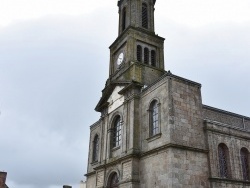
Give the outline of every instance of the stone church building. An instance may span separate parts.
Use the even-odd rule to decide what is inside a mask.
[[[109,77],[102,92],[102,96],[95,109],[101,113],[101,117],[97,122],[90,126],[90,134],[87,176],[87,188],[224,188],[250,188],[250,118],[208,106],[202,104],[201,84],[173,74],[164,70],[164,38],[155,34],[154,25],[154,6],[157,0],[118,0],[119,12],[119,32],[117,38],[110,47],[110,66]]]

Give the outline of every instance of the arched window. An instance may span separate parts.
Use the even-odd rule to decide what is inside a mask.
[[[151,64],[152,66],[156,66],[156,54],[154,50],[152,50],[151,53]]]
[[[149,114],[150,112],[150,136],[153,136],[159,133],[159,113],[158,104],[156,100],[154,100],[150,105]]]
[[[94,163],[96,161],[98,161],[99,147],[99,138],[97,134],[94,139],[93,146],[93,159]]]
[[[246,148],[242,148],[240,152],[241,158],[242,167],[243,179],[244,181],[248,181],[250,180],[249,171],[249,153],[247,149]]]
[[[149,63],[149,52],[148,48],[144,48],[144,63],[147,64]]]
[[[117,173],[113,173],[110,177],[109,184],[108,183],[108,188],[118,188],[119,186],[119,179]]]
[[[142,27],[148,29],[148,10],[147,5],[148,4],[144,3],[142,5]]]
[[[122,13],[122,31],[124,31],[126,27],[126,9],[124,6]]]
[[[121,142],[121,121],[120,117],[117,117],[114,123],[113,134],[113,147],[117,147],[120,146]]]
[[[139,45],[137,45],[137,61],[141,62],[142,60],[142,47]]]
[[[228,178],[230,177],[230,173],[229,158],[229,153],[228,149],[226,145],[221,143],[220,145],[219,143],[218,149],[219,159],[220,175],[223,178]]]

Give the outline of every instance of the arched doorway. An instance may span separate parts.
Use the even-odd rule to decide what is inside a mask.
[[[118,183],[119,185],[119,181],[117,173],[114,173],[110,176],[109,181],[108,188],[119,188]]]

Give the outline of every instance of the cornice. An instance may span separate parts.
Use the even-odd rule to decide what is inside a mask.
[[[101,119],[99,119],[99,120],[90,126],[91,131],[93,128],[95,128],[95,126],[99,125],[101,123]]]
[[[83,175],[86,177],[88,177],[96,174],[96,171],[91,172]]]
[[[129,154],[119,158],[120,159],[118,159],[108,162],[105,161],[105,163],[98,166],[94,168],[94,170],[98,170],[103,168],[105,167],[112,166],[118,163],[119,163],[124,160],[131,158],[139,158],[139,154],[135,153],[131,154]]]
[[[112,93],[114,89],[117,85],[121,85],[124,86],[129,84],[131,82],[115,81],[111,81],[111,83],[105,87],[102,91],[102,96],[97,105],[95,108],[96,111],[101,112],[102,109],[106,108],[109,104],[106,100],[108,99],[108,98]]]
[[[222,113],[228,115],[240,118],[247,120],[249,120],[250,122],[250,117],[245,116],[231,112],[220,109],[213,107],[205,105],[203,105],[203,109],[205,109],[213,111]]]
[[[133,80],[132,80],[130,84],[126,86],[120,91],[118,93],[122,95],[127,91],[131,89],[138,88],[142,88],[144,85],[140,83]]]
[[[174,78],[181,81],[185,82],[198,87],[199,88],[201,88],[202,85],[201,84],[187,79],[173,74],[169,71],[165,71],[165,73],[155,81],[149,85],[144,89],[143,88],[142,92],[145,92],[153,86],[158,82],[165,78],[165,77]]]
[[[195,152],[203,153],[207,153],[210,152],[206,149],[197,148],[193,147],[186,146],[175,144],[166,144],[166,145],[156,148],[146,152],[138,153],[135,152],[131,154],[128,154],[119,158],[108,162],[107,161],[103,161],[105,162],[94,168],[95,171],[102,169],[106,167],[112,166],[122,162],[122,161],[126,160],[130,158],[135,158],[140,159],[152,154],[159,152],[168,148],[175,148],[192,151]]]
[[[210,152],[206,149],[197,148],[193,147],[187,146],[176,144],[169,143],[171,144],[167,144],[163,146],[153,149],[149,151],[145,152],[140,155],[140,158],[142,158],[146,156],[150,155],[163,150],[169,148],[176,148],[186,150],[197,152],[203,153],[207,153]]]
[[[250,139],[250,131],[246,129],[241,128],[219,122],[210,120],[209,119],[205,119],[204,121],[205,125],[204,130],[214,132],[226,135],[231,136],[237,137],[245,139]],[[222,129],[219,128],[228,128],[228,130]],[[242,135],[242,132],[246,134],[244,135]],[[214,127],[217,126],[219,127]],[[240,130],[240,134],[239,132]],[[209,125],[210,124],[212,125]],[[214,125],[216,126],[213,126]]]
[[[201,84],[193,81],[179,76],[172,74],[170,74],[171,79],[172,78],[176,78],[174,79],[180,80],[184,82],[189,83],[191,85],[192,85],[196,86],[200,88],[203,86]]]
[[[145,34],[158,39],[161,41],[163,41],[166,39],[157,35],[153,32],[151,32],[145,29],[138,27],[128,26],[115,40],[110,46],[109,48],[111,49],[117,42],[121,42],[119,41],[123,39],[129,34],[130,31],[138,31]]]

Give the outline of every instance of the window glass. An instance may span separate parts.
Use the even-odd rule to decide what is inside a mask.
[[[159,133],[159,111],[157,101],[153,101],[150,106],[150,135],[153,136]]]
[[[98,135],[96,135],[94,140],[93,147],[94,145],[93,152],[93,161],[98,161],[99,146],[99,139]]]
[[[115,173],[111,176],[109,186],[111,188],[118,188],[119,181],[117,173]]]
[[[246,148],[242,148],[240,153],[241,155],[242,171],[243,176],[243,180],[248,181],[246,180],[250,180],[249,175],[249,156],[248,152],[249,153],[247,149]]]
[[[120,118],[117,118],[114,124],[113,137],[113,147],[117,147],[120,146],[121,142],[121,125]]]
[[[224,144],[220,144],[218,147],[219,160],[220,170],[220,176],[223,178],[229,178],[229,155],[227,146]]]

